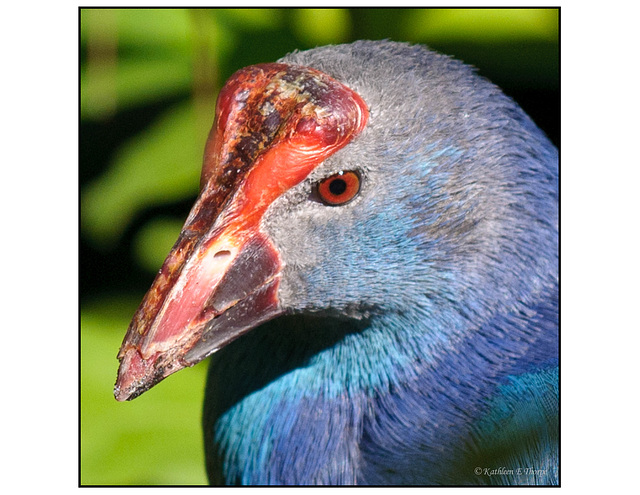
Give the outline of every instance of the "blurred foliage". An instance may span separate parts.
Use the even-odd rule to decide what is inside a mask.
[[[296,36],[302,41],[311,46],[331,44],[337,44],[349,41],[350,27],[350,20],[349,15],[346,9],[296,9],[294,12],[294,19],[293,26]]]
[[[496,42],[507,40],[511,43],[521,40],[529,42],[536,40],[557,42],[558,36],[558,28],[559,12],[554,9],[517,9],[414,9],[414,14],[406,25],[406,33],[413,38],[432,39],[437,39],[441,42],[451,41]]]
[[[81,394],[82,404],[80,418],[81,465],[80,480],[82,484],[189,484],[205,482],[204,459],[201,451],[202,439],[200,421],[206,365],[201,363],[186,373],[178,374],[161,389],[153,389],[145,394],[144,403],[119,403],[114,400],[112,392],[115,369],[113,363],[122,335],[113,329],[125,329],[138,302],[131,300],[109,298],[83,308],[81,318]]]
[[[116,240],[138,210],[160,202],[176,200],[195,193],[200,173],[200,162],[202,154],[196,132],[192,105],[186,102],[171,110],[133,140],[124,144],[113,161],[111,167],[96,181],[88,185],[83,192],[82,201],[83,228],[85,233],[102,245]],[[153,173],[149,173],[149,164],[153,164]]]
[[[202,153],[213,115],[216,93],[234,71],[249,64],[273,61],[293,50],[360,39],[388,39],[421,43],[469,63],[515,98],[557,144],[559,140],[559,13],[557,9],[80,9],[80,160],[81,242],[80,249],[81,335],[81,484],[205,484],[200,418],[206,364],[178,373],[131,403],[119,404],[111,396],[117,368],[116,354],[132,314],[175,239],[197,193]]]

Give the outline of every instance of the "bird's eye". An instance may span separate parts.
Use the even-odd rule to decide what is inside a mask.
[[[353,171],[340,172],[322,180],[318,183],[317,190],[320,199],[326,204],[332,206],[338,206],[346,204],[354,198],[358,193],[360,189],[360,178],[359,174]]]

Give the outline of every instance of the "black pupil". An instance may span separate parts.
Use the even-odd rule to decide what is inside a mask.
[[[338,196],[342,194],[346,191],[347,187],[346,181],[340,178],[335,178],[337,179],[332,180],[330,184],[329,185],[329,191],[334,195]]]

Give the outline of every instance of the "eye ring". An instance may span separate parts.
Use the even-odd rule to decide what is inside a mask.
[[[340,206],[346,204],[355,198],[359,192],[360,188],[360,175],[354,171],[342,171],[320,181],[317,186],[317,193],[324,204],[331,206]]]

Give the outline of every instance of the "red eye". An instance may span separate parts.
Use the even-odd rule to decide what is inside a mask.
[[[323,202],[328,205],[335,206],[343,205],[350,201],[358,194],[360,187],[360,177],[356,172],[350,171],[345,172],[340,172],[327,178],[318,183],[318,193]]]

